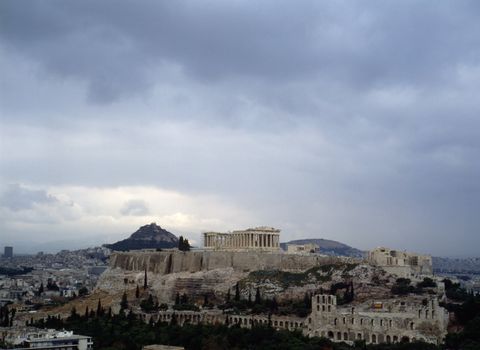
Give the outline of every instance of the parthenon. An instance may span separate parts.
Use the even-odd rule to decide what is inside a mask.
[[[279,238],[280,230],[270,227],[261,226],[263,227],[250,228],[245,230],[234,231],[228,233],[210,232],[204,232],[204,248],[210,250],[249,250],[272,251],[280,251],[280,240]]]

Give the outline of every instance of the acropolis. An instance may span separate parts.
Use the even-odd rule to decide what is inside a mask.
[[[280,251],[280,230],[272,227],[260,226],[262,227],[250,228],[243,230],[235,231],[227,233],[211,232],[207,232],[203,233],[204,237],[204,248],[207,250],[243,250],[266,251],[276,252]]]

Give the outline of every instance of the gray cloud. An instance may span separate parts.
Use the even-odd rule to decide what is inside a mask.
[[[430,7],[419,1],[354,2],[280,1],[255,2],[187,1],[163,2],[147,1],[44,1],[26,6],[15,1],[0,2],[0,63],[4,69],[1,79],[0,181],[8,183],[44,184],[99,187],[149,185],[190,194],[215,194],[255,214],[259,224],[277,225],[285,229],[285,237],[318,236],[336,238],[363,248],[381,244],[441,253],[476,254],[480,224],[475,208],[480,207],[480,163],[480,105],[477,94],[480,88],[479,7],[476,1],[443,2]],[[143,208],[127,203],[121,212],[129,216]]]
[[[5,207],[11,210],[16,211],[28,209],[32,209],[36,204],[45,205],[43,204],[50,205],[58,203],[58,199],[55,197],[49,194],[44,190],[30,189],[19,184],[9,184],[0,195],[0,204]]]
[[[142,200],[128,200],[124,205],[120,211],[121,215],[144,216],[150,214],[150,212],[146,203]]]

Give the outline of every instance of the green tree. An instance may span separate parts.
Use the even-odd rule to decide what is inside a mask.
[[[235,286],[235,298],[234,300],[238,302],[239,300],[240,302],[240,291],[238,281]]]
[[[144,285],[143,287],[145,291],[148,287],[147,271],[147,270],[146,266],[145,268],[144,279]]]
[[[123,311],[127,309],[128,309],[129,303],[128,304],[127,294],[125,290],[124,293],[123,293],[120,305],[120,309]]]
[[[261,301],[261,296],[259,287],[257,287],[256,291],[255,300],[255,304],[261,304],[262,300]]]
[[[98,317],[99,315],[99,317],[103,315],[103,308],[101,302],[101,301],[99,298],[97,305],[97,309],[96,313]]]
[[[43,294],[44,292],[44,287],[43,282],[42,282],[39,288],[38,293],[39,296]]]

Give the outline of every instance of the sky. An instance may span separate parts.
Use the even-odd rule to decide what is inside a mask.
[[[122,240],[142,225],[154,222],[176,234],[188,237],[194,244],[201,245],[201,232],[209,230],[226,231],[264,225],[282,229],[281,241],[304,238],[334,239],[363,250],[380,246],[445,256],[480,256],[480,3],[476,1],[247,1],[48,0],[25,3],[17,0],[0,1],[0,245],[13,245],[18,252],[84,247]]]

